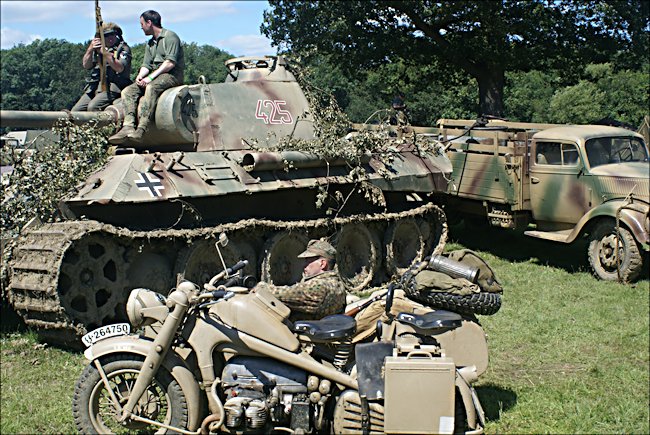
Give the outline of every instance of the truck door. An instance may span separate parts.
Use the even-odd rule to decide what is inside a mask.
[[[539,224],[545,222],[575,224],[585,213],[590,207],[590,199],[585,181],[584,168],[577,145],[573,143],[552,142],[537,142],[534,147],[533,162],[530,168],[530,192],[532,215]]]

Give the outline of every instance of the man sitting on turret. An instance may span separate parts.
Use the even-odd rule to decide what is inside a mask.
[[[101,44],[100,35],[97,33],[89,45],[82,59],[82,64],[85,69],[90,71],[83,94],[71,110],[76,111],[100,111],[104,109],[120,96],[121,90],[132,83],[130,79],[131,67],[131,50],[122,37],[122,30],[116,23],[107,23],[102,26],[105,42],[105,52],[100,54]],[[106,65],[106,90],[102,92],[102,87],[100,83],[100,63],[103,59]]]
[[[140,17],[141,28],[146,35],[152,36],[145,48],[144,60],[134,83],[123,90],[122,97],[125,107],[125,116],[122,129],[108,139],[111,144],[121,144],[128,141],[137,143],[141,141],[155,112],[155,107],[158,98],[166,89],[183,84],[184,64],[184,58],[181,42],[176,33],[162,27],[160,14],[152,9],[142,13]],[[138,122],[136,130],[136,112],[138,112]],[[141,96],[142,100],[138,106]]]

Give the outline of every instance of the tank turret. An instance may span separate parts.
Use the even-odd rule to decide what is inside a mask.
[[[243,57],[226,61],[229,73],[224,83],[184,85],[166,90],[157,103],[154,123],[140,143],[121,144],[108,162],[59,203],[66,221],[23,229],[10,265],[9,300],[26,321],[54,341],[70,345],[85,330],[125,318],[124,305],[132,287],[146,287],[164,294],[183,277],[201,284],[222,268],[212,238],[225,230],[231,241],[225,249],[226,262],[249,259],[248,273],[277,284],[289,284],[300,280],[302,268],[296,257],[311,238],[326,237],[337,247],[337,270],[352,292],[382,284],[431,252],[441,253],[446,237],[446,223],[443,211],[427,199],[431,193],[446,191],[451,165],[444,153],[428,152],[415,146],[415,134],[391,141],[387,159],[371,153],[361,155],[355,162],[330,154],[273,148],[284,138],[315,140],[315,124],[308,100],[282,57]],[[61,113],[2,112],[2,125],[49,126]],[[102,113],[61,112],[78,123],[94,119],[101,123],[119,122],[124,111],[119,102]]]

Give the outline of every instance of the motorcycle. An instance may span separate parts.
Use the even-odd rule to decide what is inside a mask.
[[[486,337],[475,317],[433,309],[393,314],[391,310],[397,287],[392,283],[385,293],[385,314],[369,338],[355,344],[356,319],[341,313],[316,321],[288,321],[290,309],[265,289],[254,289],[255,279],[241,275],[247,263],[245,259],[215,275],[202,289],[187,280],[178,284],[167,297],[146,289],[133,289],[126,305],[129,323],[103,326],[83,336],[88,362],[74,389],[73,416],[80,433],[150,432],[191,434],[210,433],[419,433],[483,433],[484,413],[472,384],[486,370],[488,361]],[[225,236],[216,245],[226,245]]]

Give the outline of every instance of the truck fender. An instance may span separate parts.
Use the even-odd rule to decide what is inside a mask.
[[[574,241],[581,233],[588,223],[599,217],[609,217],[616,220],[617,210],[624,206],[620,212],[620,222],[631,231],[638,243],[642,244],[646,244],[650,243],[650,235],[647,227],[649,208],[647,204],[638,202],[632,203],[627,203],[621,199],[604,203],[588,211],[578,222],[571,233],[567,238],[565,242],[570,243]]]
[[[169,372],[178,383],[187,401],[188,413],[188,429],[191,431],[197,430],[201,422],[202,399],[199,384],[181,357],[173,351],[169,351],[166,356],[162,364]],[[146,357],[149,352],[153,352],[153,342],[132,335],[126,336],[122,336],[112,337],[102,340],[85,350],[84,354],[85,358],[91,361],[113,353],[130,353],[140,355]]]

